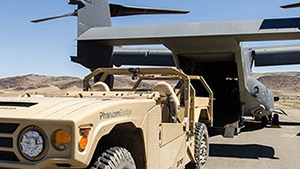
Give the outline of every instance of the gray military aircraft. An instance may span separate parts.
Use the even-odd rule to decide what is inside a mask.
[[[211,87],[215,94],[214,111],[214,126],[227,126],[237,128],[237,122],[241,120],[243,116],[249,116],[272,117],[274,109],[274,96],[272,92],[262,84],[251,76],[251,71],[254,64],[258,66],[292,64],[300,64],[299,47],[262,49],[251,49],[243,48],[242,42],[257,41],[282,40],[294,40],[299,39],[300,18],[271,19],[248,21],[236,21],[155,25],[143,26],[111,27],[111,17],[116,16],[125,16],[141,14],[186,13],[188,11],[179,11],[129,7],[113,4],[109,4],[108,0],[71,0],[68,4],[75,4],[79,6],[73,13],[34,21],[39,22],[69,16],[78,16],[78,49],[76,57],[71,57],[72,61],[80,64],[91,70],[101,67],[108,67],[126,65],[144,65],[167,66],[175,66],[190,75],[199,75],[203,76]],[[114,46],[141,45],[151,45],[154,44],[160,44],[165,46],[169,50],[140,50],[117,48]],[[197,95],[203,95],[205,91],[198,90]],[[197,83],[193,85],[197,89],[201,89]],[[112,84],[113,76],[107,83]]]

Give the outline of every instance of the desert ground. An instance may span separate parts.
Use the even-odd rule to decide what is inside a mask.
[[[287,112],[288,116],[280,115],[280,124],[281,128],[271,128],[270,125],[262,129],[260,123],[250,120],[247,122],[243,132],[233,138],[224,138],[221,136],[214,136],[210,138],[210,157],[207,166],[208,169],[259,169],[297,169],[300,165],[300,145],[299,147],[300,139],[300,109],[297,109],[281,105],[276,105],[277,108],[281,108]]]

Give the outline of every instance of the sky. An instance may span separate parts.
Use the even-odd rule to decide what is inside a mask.
[[[70,62],[70,56],[76,56],[76,48],[77,22],[76,17],[71,17],[38,24],[31,23],[30,20],[72,12],[77,7],[67,4],[67,0],[1,0],[0,21],[0,78],[30,74],[36,74],[54,76],[67,76],[84,77],[90,71],[78,64]],[[113,19],[113,26],[140,25],[175,23],[201,22],[216,21],[245,20],[252,20],[272,18],[292,17],[296,17],[300,15],[300,8],[286,10],[279,8],[280,5],[298,2],[293,0],[200,0],[111,0],[110,2],[133,6],[187,10],[192,11],[186,15],[166,15],[144,16],[118,17]],[[258,72],[285,71],[300,71],[300,65],[295,66],[282,66],[259,68],[253,69]],[[293,44],[300,44],[300,41],[289,41],[285,42],[255,42],[243,44],[247,47],[254,47]]]

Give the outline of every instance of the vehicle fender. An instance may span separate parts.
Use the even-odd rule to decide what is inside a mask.
[[[86,157],[89,157],[85,160],[85,164],[89,164],[97,147],[98,142],[100,141],[103,136],[107,135],[118,125],[126,124],[130,123],[134,125],[136,128],[140,128],[144,131],[147,126],[147,118],[150,113],[150,112],[155,111],[160,111],[160,110],[159,106],[154,106],[154,107],[147,111],[142,111],[139,113],[139,117],[132,116],[126,117],[115,118],[106,120],[100,123],[96,126],[94,126],[94,130],[91,134],[90,138],[88,139],[93,141],[90,145],[89,149],[86,152]],[[144,138],[146,138],[146,133],[144,133]]]

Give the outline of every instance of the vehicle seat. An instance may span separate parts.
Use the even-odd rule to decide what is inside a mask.
[[[98,91],[109,92],[110,90],[107,84],[103,82],[96,82],[98,83],[93,84],[91,88],[91,91]]]
[[[159,82],[153,87],[152,91],[156,91],[160,93],[162,108],[162,121],[165,122],[176,122],[176,117],[180,108],[180,103],[171,85],[165,82]]]

